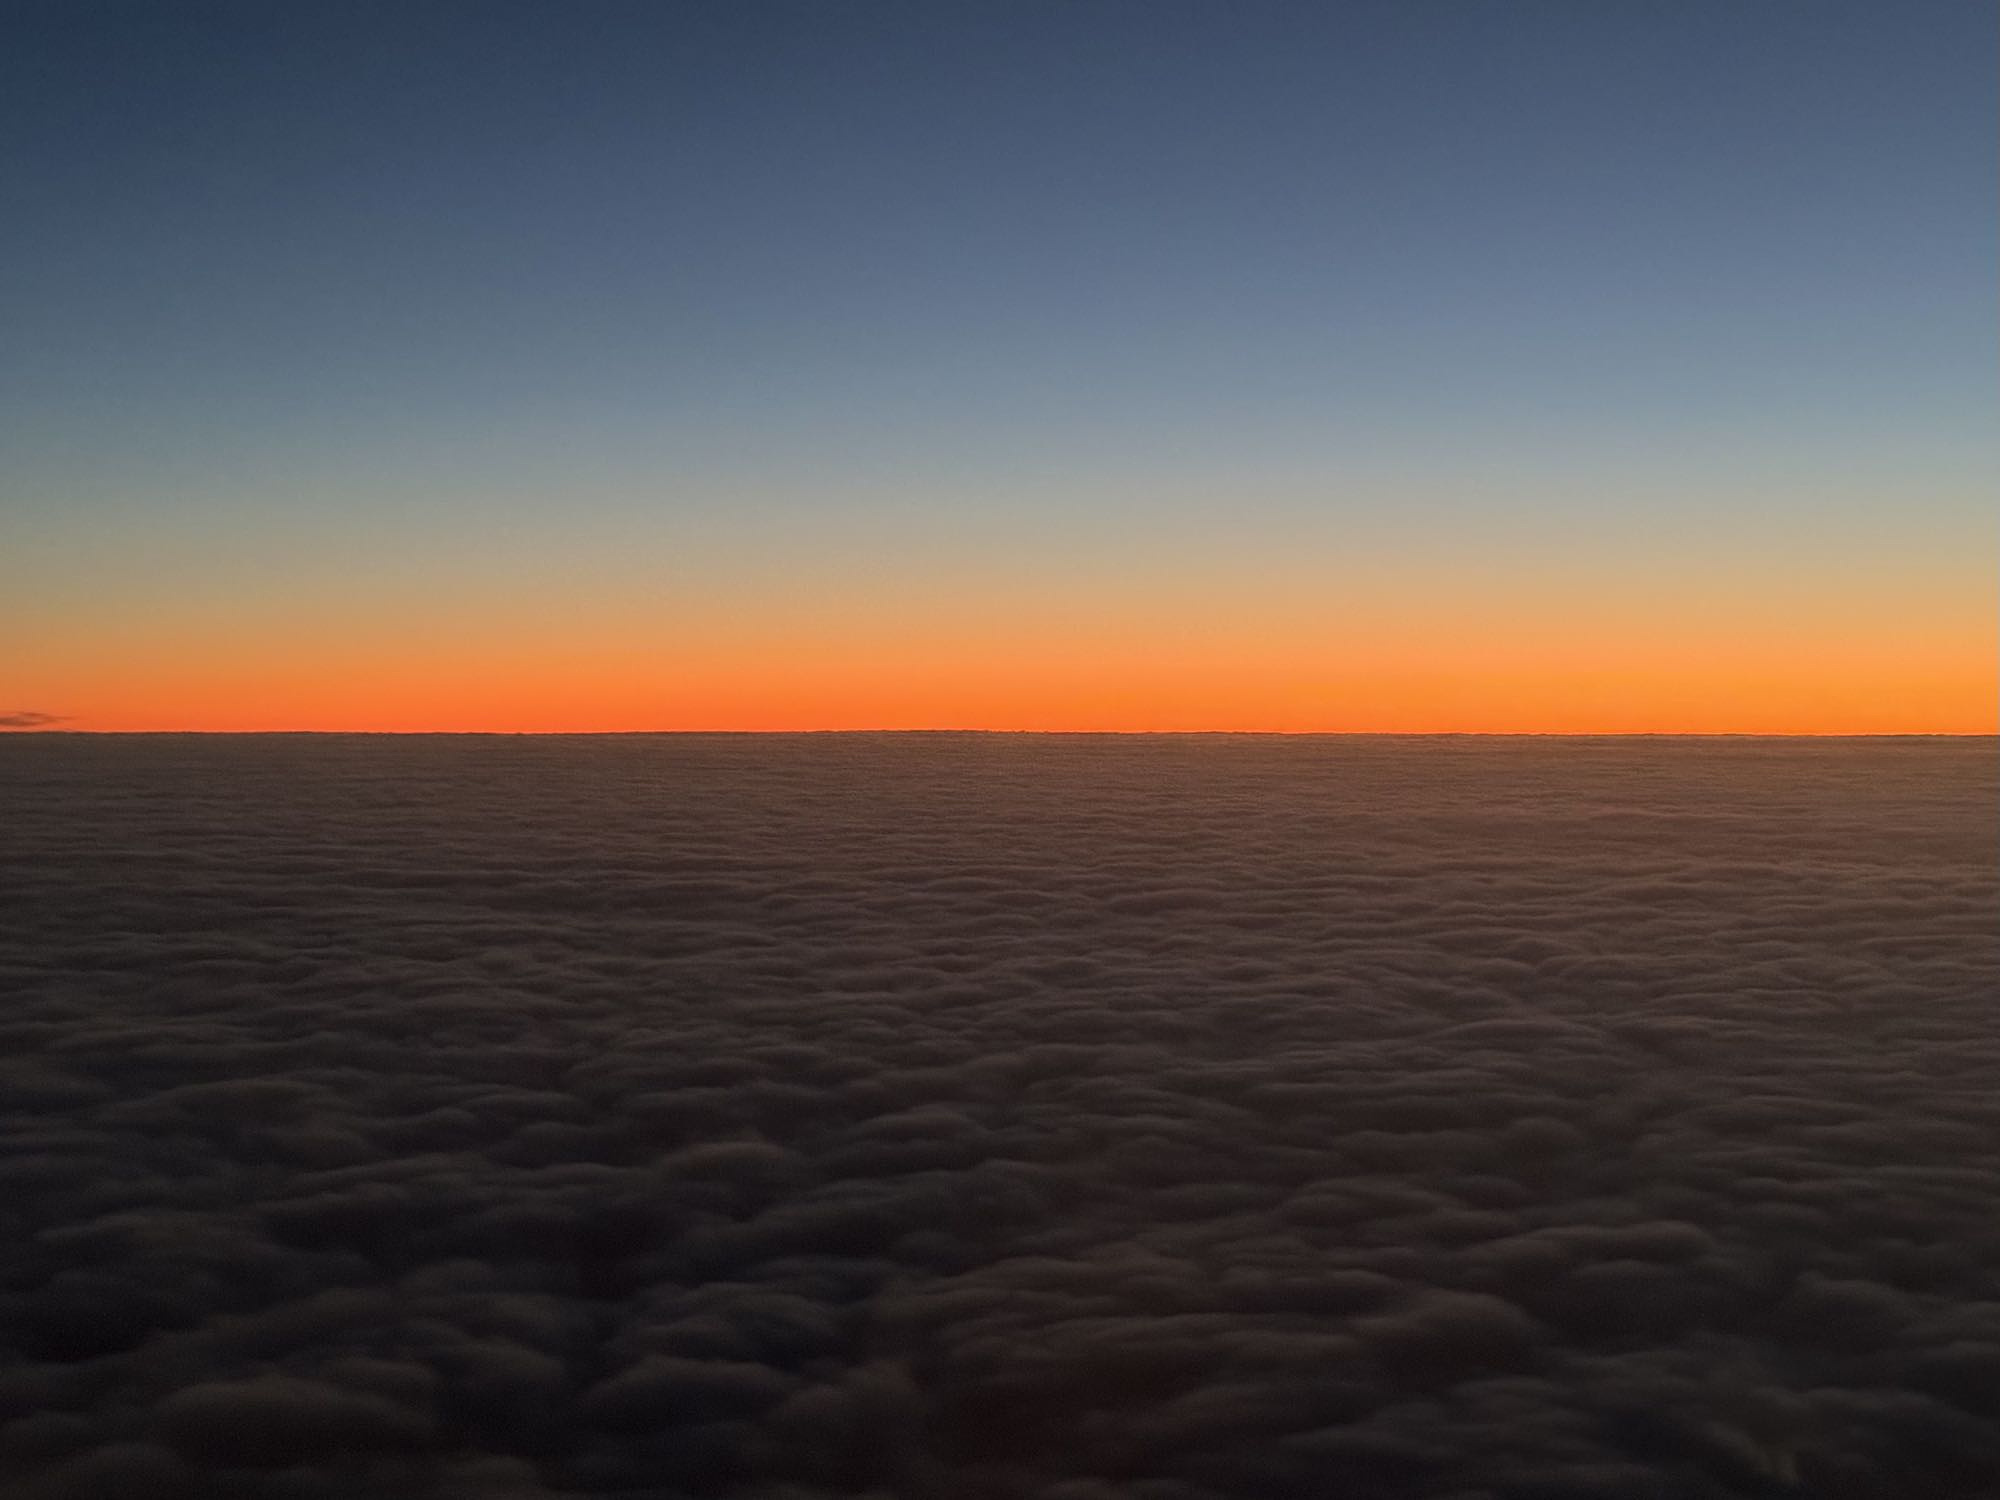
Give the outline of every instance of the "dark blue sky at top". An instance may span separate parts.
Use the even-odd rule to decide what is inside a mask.
[[[1981,451],[1989,378],[1994,13],[1979,3],[789,4],[61,4],[10,6],[0,64],[8,232],[0,249],[10,503],[48,508],[215,493],[284,471],[354,499],[440,477],[467,491],[519,461],[657,476],[767,465],[828,480],[915,453],[1002,475],[1020,464],[1231,463],[1262,452],[1303,470],[1426,464],[1455,451],[1673,456],[1700,445],[1757,474],[1810,455],[1813,473]]]

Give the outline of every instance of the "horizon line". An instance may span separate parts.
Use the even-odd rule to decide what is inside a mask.
[[[1333,730],[1243,729],[1023,729],[942,726],[869,728],[526,730],[488,729],[88,729],[49,724],[0,729],[0,737],[27,736],[115,737],[200,737],[557,738],[990,736],[1068,738],[1180,738],[1571,739],[1782,739],[1787,740],[2000,739],[2000,729],[1965,731],[1943,730],[1851,731],[1673,730]]]

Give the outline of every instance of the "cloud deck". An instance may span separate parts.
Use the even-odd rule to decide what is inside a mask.
[[[0,739],[0,1128],[0,1487],[25,1497],[692,1496],[1115,1500],[1344,1496],[1468,1500],[1991,1496],[2000,1481],[2000,1019],[1991,741],[1654,741],[1007,737],[205,738],[38,735]]]

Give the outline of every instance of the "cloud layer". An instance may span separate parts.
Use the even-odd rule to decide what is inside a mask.
[[[1461,741],[808,736],[590,739],[49,738],[0,743],[0,987],[0,1272],[0,1489],[27,1497],[694,1496],[1200,1500],[1331,1495],[1455,1499],[1990,1496],[2000,1481],[2000,1050],[1991,741]]]

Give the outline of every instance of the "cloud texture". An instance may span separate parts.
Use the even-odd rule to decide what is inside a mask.
[[[29,737],[0,742],[0,1127],[0,1490],[25,1497],[690,1496],[1215,1500],[1239,1496],[1527,1500],[1990,1496],[2000,1482],[2000,1113],[1992,742],[705,737],[572,739]]]

